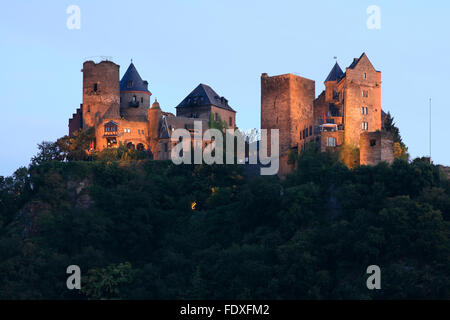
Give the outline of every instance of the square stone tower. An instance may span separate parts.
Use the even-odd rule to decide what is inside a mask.
[[[312,140],[314,135],[314,118],[313,105],[315,97],[315,81],[292,74],[286,74],[275,76],[269,76],[264,72],[261,77],[261,129],[279,129],[279,154],[282,155],[292,148],[298,148],[299,150]],[[268,153],[272,154],[270,148],[270,130],[268,133]]]
[[[371,63],[364,52],[359,59],[354,59],[353,63],[346,69],[345,75],[338,87],[342,88],[343,97],[344,125],[345,130],[344,139],[346,144],[359,147],[360,138],[360,134],[366,132],[373,132],[381,129],[381,72],[376,70]]]

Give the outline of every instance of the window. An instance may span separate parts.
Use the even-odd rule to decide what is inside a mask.
[[[366,107],[361,107],[361,114],[366,115],[368,114],[368,108]]]
[[[141,103],[145,102],[143,101],[143,97],[141,97]]]
[[[362,96],[364,97],[368,97],[368,91],[366,90],[362,90]]]
[[[362,122],[362,130],[368,130],[368,122]]]
[[[370,146],[372,147],[376,145],[376,140],[375,139],[371,139],[370,142]]]
[[[129,80],[128,82],[127,80],[127,88],[132,88],[133,84],[133,81]]]
[[[96,82],[94,85],[93,91],[94,89],[94,92],[97,92],[98,88],[98,84]]]
[[[232,117],[229,117],[229,125],[232,126],[233,124],[233,122]]]
[[[138,134],[142,133],[141,132],[140,128],[139,130],[138,128]]]
[[[135,96],[133,96],[132,101],[134,102],[138,101],[136,99],[138,98]]]
[[[214,118],[216,122],[218,119],[218,113],[215,113]]]
[[[164,145],[164,151],[167,152],[168,152],[168,145],[166,142]]]
[[[364,79],[367,79],[367,74],[365,72],[363,75]]]
[[[327,137],[327,147],[336,147],[336,138],[332,137]]]
[[[312,133],[312,126],[310,126],[309,129],[309,134],[311,137]]]

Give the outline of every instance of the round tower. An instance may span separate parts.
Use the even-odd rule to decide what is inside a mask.
[[[91,61],[87,61],[83,63],[83,94],[82,117],[82,124],[83,128],[92,127],[99,123],[105,118],[117,119],[121,116],[119,111],[120,105],[119,72],[119,66],[111,61],[102,61],[98,63]]]
[[[120,112],[121,116],[128,120],[137,121],[147,121],[147,111],[150,105],[150,99],[151,93],[148,89],[148,82],[141,78],[132,61],[120,82]]]
[[[150,143],[149,144],[154,157],[158,155],[159,147],[159,127],[162,116],[162,111],[159,104],[156,98],[150,109],[148,109],[148,125],[149,139]]]

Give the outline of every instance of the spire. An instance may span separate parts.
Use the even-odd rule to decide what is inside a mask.
[[[131,62],[127,70],[122,78],[120,82],[120,91],[140,91],[149,92],[148,87],[148,82],[143,80],[140,76],[131,59]]]
[[[155,101],[152,105],[152,109],[160,109],[160,105],[155,97]]]
[[[330,72],[328,76],[324,82],[333,81],[338,81],[344,74],[337,62],[336,62],[334,66]]]

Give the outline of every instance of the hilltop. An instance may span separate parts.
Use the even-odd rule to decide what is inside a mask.
[[[133,160],[125,161],[45,161],[18,170],[13,177],[0,179],[0,237],[0,299],[97,299],[101,298],[128,299],[339,299],[450,298],[450,184],[435,166],[422,159],[411,161],[396,160],[392,165],[363,166],[349,169],[336,159],[334,154],[307,150],[298,160],[299,170],[282,180],[275,177],[247,177],[240,166],[175,165],[168,161]],[[366,287],[366,267],[373,264],[381,266],[383,290],[370,292]],[[82,292],[66,289],[66,267],[74,264],[80,266],[82,273]]]

